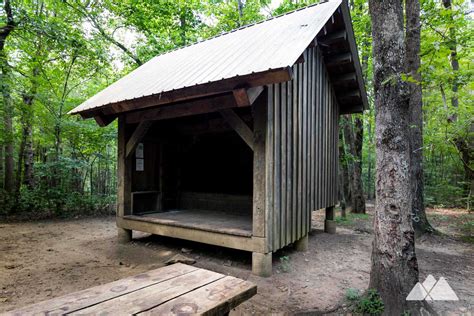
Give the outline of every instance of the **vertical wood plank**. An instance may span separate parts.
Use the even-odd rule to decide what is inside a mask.
[[[132,211],[131,208],[131,157],[126,157],[126,146],[128,138],[127,126],[125,122],[125,115],[120,115],[118,119],[118,149],[117,176],[118,184],[117,201],[118,205],[117,210],[117,216],[122,217],[125,215],[130,215]]]
[[[302,131],[303,121],[302,117],[303,95],[303,89],[304,67],[304,63],[302,64],[298,64],[299,69],[300,69],[299,73],[298,94],[299,96],[297,109],[298,107],[298,159],[299,163],[298,168],[298,200],[297,223],[297,235],[296,239],[300,237],[301,230],[302,210],[303,206],[302,199],[303,194],[302,179],[303,156],[302,155]]]
[[[285,83],[281,83],[281,96],[280,100],[281,112],[281,128],[280,132],[281,144],[281,185],[280,189],[281,193],[281,215],[280,222],[281,242],[281,246],[287,245],[286,232],[286,215],[287,209],[286,205],[287,193],[287,162],[286,160],[287,142],[287,82],[283,82]]]
[[[280,125],[281,117],[281,109],[280,94],[281,84],[277,84],[275,86],[274,105],[275,103],[274,112],[274,131],[275,135],[274,156],[275,169],[274,184],[274,197],[275,201],[274,208],[274,249],[279,249],[281,246],[280,234],[281,220],[281,123]]]
[[[299,124],[298,117],[298,110],[299,88],[300,82],[299,78],[300,74],[300,69],[299,65],[295,65],[297,66],[293,66],[294,70],[293,95],[293,100],[291,109],[293,114],[293,150],[292,154],[293,158],[293,171],[292,178],[293,176],[292,209],[292,239],[295,240],[297,239],[298,197],[298,168],[299,164],[298,155],[298,128]]]
[[[293,123],[292,125],[293,119],[293,108],[292,104],[293,100],[293,81],[289,81],[287,88],[287,144],[288,142],[286,154],[287,160],[287,185],[286,224],[286,237],[288,242],[293,242],[294,240],[292,237],[292,217],[293,211],[292,204],[293,182]]]
[[[275,188],[274,179],[274,108],[274,85],[268,85],[266,93],[267,97],[267,122],[266,145],[266,186],[265,210],[266,232],[266,240],[268,247],[268,251],[274,250],[273,245],[274,233],[273,229],[274,225],[273,221],[274,217],[274,186]]]
[[[307,122],[308,92],[308,77],[309,73],[308,68],[308,54],[306,50],[305,53],[304,74],[303,88],[304,90],[303,99],[303,111],[302,115],[303,121],[303,128],[302,132],[303,142],[303,169],[302,173],[303,175],[302,179],[303,181],[302,188],[303,196],[302,221],[300,224],[300,231],[299,238],[301,238],[303,234],[303,229],[306,218],[307,208],[307,168],[308,164],[307,155]]]
[[[254,121],[253,134],[253,151],[254,155],[253,162],[253,223],[252,228],[253,232],[253,236],[262,237],[266,237],[265,222],[265,209],[266,203],[265,199],[266,191],[265,189],[266,171],[265,167],[266,163],[266,147],[267,113],[267,104],[265,99],[255,101],[252,107],[252,112]]]

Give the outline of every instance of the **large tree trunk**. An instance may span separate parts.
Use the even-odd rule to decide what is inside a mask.
[[[427,219],[424,205],[423,190],[424,192],[423,155],[423,121],[421,76],[419,72],[420,62],[420,35],[421,31],[420,18],[420,5],[419,0],[405,0],[406,26],[406,51],[405,68],[406,74],[413,78],[408,83],[410,94],[409,100],[410,118],[410,166],[411,178],[412,200],[412,214],[413,226],[418,234],[434,231],[433,230]]]
[[[410,158],[409,127],[409,102],[407,86],[402,79],[404,55],[404,31],[402,2],[397,0],[369,0],[369,7],[372,23],[374,75],[374,88],[376,116],[375,140],[376,144],[376,196],[374,226],[374,236],[370,282],[370,287],[378,291],[385,305],[385,311],[390,315],[399,315],[412,308],[405,299],[418,280],[418,266],[415,250],[415,236],[411,218],[411,194],[409,164]]]

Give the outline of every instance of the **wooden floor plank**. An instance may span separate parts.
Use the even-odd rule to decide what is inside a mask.
[[[72,315],[132,315],[140,312],[149,310],[157,306],[208,284],[216,281],[225,277],[224,275],[203,269],[199,269],[178,277],[139,290],[104,302],[78,311],[71,314]]]
[[[177,209],[164,212],[143,214],[144,215],[131,215],[125,216],[125,218],[153,222],[165,225],[187,228],[196,229],[213,232],[248,237],[252,237],[252,215],[243,213],[240,214],[221,211],[182,209]]]
[[[59,315],[68,313],[124,295],[152,285],[160,283],[197,270],[198,268],[178,263],[173,265],[150,271],[130,277],[77,292],[35,304],[16,310],[8,312],[3,315]]]
[[[232,277],[227,276],[221,279],[182,296],[167,302],[148,311],[137,314],[140,315],[183,315],[187,314],[210,315],[221,315],[225,314],[238,305],[256,294],[257,290],[256,285],[246,281]]]

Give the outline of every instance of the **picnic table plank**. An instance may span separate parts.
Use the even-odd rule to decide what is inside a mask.
[[[73,312],[111,299],[120,296],[139,290],[143,288],[169,280],[181,275],[189,273],[198,270],[198,268],[179,263],[143,273],[137,275],[73,293],[60,297],[38,303],[5,313],[4,315],[60,315]]]
[[[160,315],[192,315],[196,314],[201,315],[221,315],[226,313],[257,293],[257,288],[255,284],[233,277],[227,276],[191,292],[164,303],[150,310],[137,314],[141,316]]]
[[[200,269],[181,276],[141,289],[123,296],[114,298],[100,304],[76,311],[70,315],[130,315],[151,309],[161,304],[213,282],[225,277],[224,275],[203,269]]]

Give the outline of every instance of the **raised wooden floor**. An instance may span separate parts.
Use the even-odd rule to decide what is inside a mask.
[[[151,213],[140,215],[125,216],[125,218],[151,222],[166,225],[187,228],[197,229],[206,231],[226,234],[238,236],[251,237],[252,235],[252,214],[227,213],[223,211],[199,210],[171,210],[171,211],[156,213]]]
[[[256,294],[256,286],[249,282],[236,278],[178,263],[173,265],[150,271],[141,274],[46,301],[8,312],[4,315],[87,315],[172,315],[203,314],[222,315],[227,313],[233,308]]]

